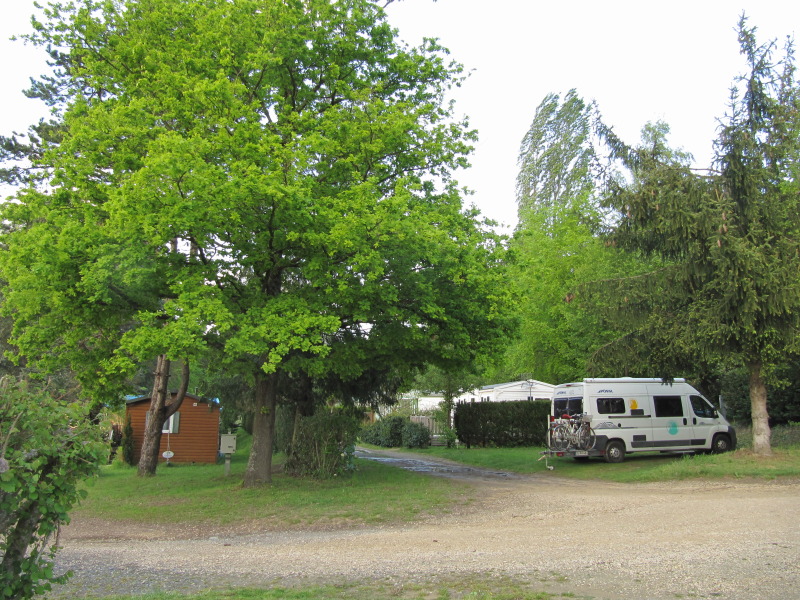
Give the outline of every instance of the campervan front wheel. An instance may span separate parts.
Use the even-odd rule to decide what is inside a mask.
[[[722,453],[727,452],[731,450],[731,442],[730,437],[726,434],[718,434],[714,436],[712,442],[711,451],[714,453]]]
[[[625,454],[625,447],[623,442],[616,440],[607,443],[605,450],[605,461],[609,463],[620,463],[624,460]]]

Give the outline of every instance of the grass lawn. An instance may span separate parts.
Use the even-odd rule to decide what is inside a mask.
[[[441,457],[475,466],[528,474],[548,472],[546,464],[554,467],[550,473],[556,476],[624,482],[666,481],[694,478],[752,478],[771,479],[779,477],[800,477],[800,424],[778,427],[773,430],[773,457],[756,457],[751,450],[751,435],[748,428],[737,428],[739,439],[739,449],[731,453],[687,455],[648,453],[627,455],[623,463],[609,464],[598,458],[583,462],[568,458],[540,460],[542,448],[454,448],[434,447],[422,450],[414,449],[414,453]]]
[[[300,480],[275,472],[272,485],[253,489],[243,489],[242,484],[246,455],[236,455],[229,478],[224,476],[223,465],[160,466],[155,477],[139,478],[133,468],[115,465],[103,468],[99,477],[87,483],[88,496],[72,515],[120,521],[154,524],[185,523],[229,526],[261,519],[277,528],[338,523],[368,524],[411,521],[432,510],[442,512],[453,502],[469,502],[470,487],[462,483],[406,471],[369,461],[358,460],[356,474],[326,481]]]
[[[541,582],[515,582],[488,574],[484,576],[465,577],[457,581],[439,581],[435,583],[400,583],[387,581],[376,581],[367,583],[286,588],[277,587],[268,590],[244,589],[225,591],[219,590],[189,594],[161,593],[132,596],[107,596],[101,600],[380,600],[384,599],[403,600],[553,600],[565,598],[578,599],[572,594],[552,594],[535,590]]]
[[[625,483],[674,480],[693,478],[753,478],[800,477],[800,447],[774,449],[774,456],[769,458],[756,457],[748,448],[725,454],[714,455],[635,454],[626,456],[623,463],[609,464],[600,459],[580,462],[570,458],[551,458],[539,461],[541,448],[494,449],[490,448],[453,448],[434,447],[429,449],[408,451],[421,454],[445,458],[474,466],[528,474],[548,472],[557,477],[606,480]],[[552,471],[546,470],[546,464],[554,467]]]

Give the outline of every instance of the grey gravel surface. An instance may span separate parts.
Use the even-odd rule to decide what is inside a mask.
[[[268,586],[382,579],[401,582],[431,582],[465,574],[506,577],[535,583],[538,590],[600,600],[693,598],[698,599],[786,600],[800,598],[800,481],[695,481],[652,484],[613,484],[560,479],[556,471],[528,477],[476,470],[460,471],[449,464],[424,470],[470,482],[476,501],[443,515],[432,516],[414,524],[301,531],[278,531],[261,524],[251,532],[204,531],[193,527],[172,530],[122,529],[114,524],[76,520],[64,533],[57,567],[76,572],[70,583],[55,592],[54,597],[73,598],[113,593],[139,593],[158,590],[185,591],[236,586]]]

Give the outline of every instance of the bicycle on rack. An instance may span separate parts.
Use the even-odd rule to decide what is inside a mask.
[[[581,414],[576,416],[563,415],[561,419],[555,419],[551,421],[548,433],[548,445],[551,450],[557,451],[576,450],[589,451],[594,447],[596,440],[595,432],[591,427],[592,416],[588,414]]]

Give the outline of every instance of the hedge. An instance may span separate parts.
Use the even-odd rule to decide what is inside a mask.
[[[360,438],[363,442],[383,447],[426,448],[430,445],[430,431],[424,425],[410,422],[409,418],[397,416],[389,416],[361,429]]]
[[[546,401],[515,401],[513,402],[461,402],[456,405],[454,416],[454,427],[459,440],[468,447],[475,446],[517,447],[522,446],[545,446],[550,410],[550,403]]]

